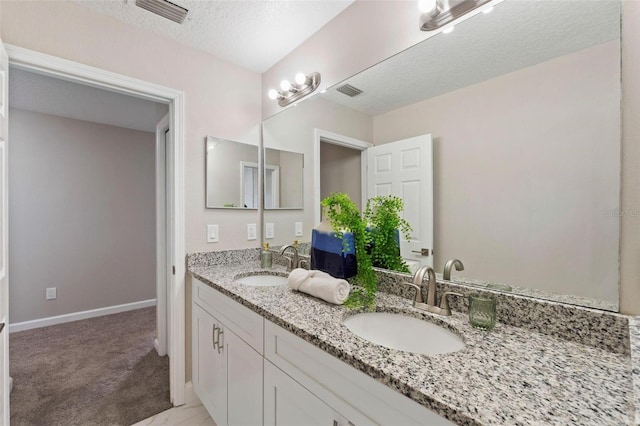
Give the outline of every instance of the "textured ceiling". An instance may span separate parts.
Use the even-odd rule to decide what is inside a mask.
[[[451,34],[439,34],[329,89],[323,96],[335,102],[371,115],[377,115],[526,67],[620,37],[620,2],[609,0],[506,0],[496,6],[494,11],[487,15],[479,14],[458,25]],[[335,90],[345,82],[365,92],[354,98],[350,98]]]
[[[208,52],[217,57],[258,73],[263,73],[297,47],[352,3],[353,0],[220,0],[213,1],[193,0],[172,0],[172,2],[188,9],[189,13],[185,22],[181,25],[135,6],[135,0],[73,0],[74,2],[133,25],[176,40],[192,47]]]
[[[9,105],[14,108],[98,123],[145,131],[155,132],[156,123],[168,112],[168,106],[130,96],[125,95],[38,74],[11,67],[9,74]]]

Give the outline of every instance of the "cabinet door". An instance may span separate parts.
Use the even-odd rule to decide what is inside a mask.
[[[342,417],[313,394],[265,359],[264,366],[264,422],[265,426],[298,426],[302,425],[309,426],[345,426],[349,423]]]
[[[192,379],[196,393],[211,416],[218,425],[227,425],[227,375],[225,355],[226,351],[218,348],[217,341],[224,337],[224,331],[219,328],[223,325],[194,303],[193,306],[193,354]]]
[[[228,381],[227,385],[228,397],[228,426],[255,426],[263,424],[263,357],[227,328],[223,337],[226,352]]]

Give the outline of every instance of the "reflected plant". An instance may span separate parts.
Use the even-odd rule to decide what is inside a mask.
[[[409,267],[400,255],[400,251],[399,242],[397,236],[400,231],[406,240],[410,240],[411,225],[400,215],[404,208],[404,204],[401,198],[394,196],[378,196],[368,200],[364,214],[364,218],[369,225],[370,253],[372,264],[378,267],[401,272],[409,272]]]

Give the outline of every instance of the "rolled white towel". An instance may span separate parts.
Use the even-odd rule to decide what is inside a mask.
[[[319,298],[333,304],[343,304],[350,292],[350,285],[346,280],[333,278],[330,275],[327,277],[320,276],[316,277],[310,277],[304,280],[297,290]]]
[[[302,268],[297,268],[292,270],[288,278],[288,286],[294,290],[298,290],[300,286],[305,280],[309,278],[311,272]]]

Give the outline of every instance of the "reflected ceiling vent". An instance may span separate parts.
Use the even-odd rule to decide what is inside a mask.
[[[136,6],[140,7],[165,18],[180,24],[183,23],[188,13],[188,9],[185,8],[171,2],[164,0],[135,0]]]
[[[363,93],[362,90],[348,84],[345,84],[345,85],[338,87],[336,90],[348,96],[353,97],[357,96]]]

